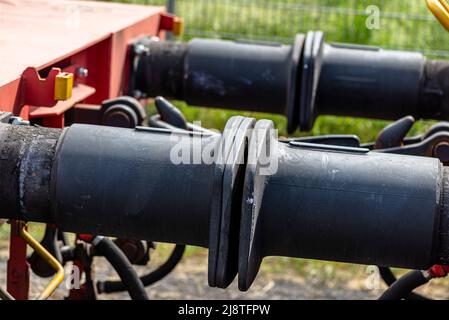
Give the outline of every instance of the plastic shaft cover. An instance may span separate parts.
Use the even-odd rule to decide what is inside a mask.
[[[244,171],[244,156],[248,143],[248,131],[253,127],[254,119],[233,116],[228,122],[223,134],[205,134],[179,130],[140,128],[133,130],[97,126],[75,125],[66,130],[60,142],[54,172],[54,218],[63,230],[86,233],[151,240],[162,242],[209,247],[209,282],[212,286],[227,287],[236,276],[238,254],[237,250],[239,214],[241,194],[237,192],[241,185],[240,177]]]
[[[238,109],[287,114],[289,108],[294,108],[296,89],[298,66],[304,40],[304,35],[297,35],[294,46],[269,43],[227,41],[204,39],[194,39],[187,43],[153,42],[149,43],[149,54],[140,58],[136,76],[136,88],[151,97],[159,95],[184,100],[190,104],[194,105]]]
[[[182,244],[189,244],[208,247],[209,204],[212,190],[213,163],[204,163],[200,152],[214,152],[213,148],[219,141],[220,135],[205,136],[184,131],[170,131],[161,129],[139,128],[134,130],[82,125],[73,125],[64,135],[59,145],[57,162],[54,169],[54,206],[55,218],[62,229],[69,231],[143,239]]]
[[[256,121],[251,118],[233,117],[228,122],[222,135],[206,130],[201,133],[183,130],[172,130],[145,128],[128,129],[100,126],[74,125],[64,130],[6,125],[0,124],[1,155],[0,170],[3,176],[0,193],[0,198],[7,208],[2,217],[58,224],[61,230],[77,232],[200,246],[209,248],[209,282],[211,286],[226,287],[236,277],[238,253],[237,248],[241,199],[246,153],[250,131]]]
[[[424,83],[424,68],[427,60],[419,53],[385,50],[379,48],[353,45],[324,44],[323,60],[317,95],[316,108],[317,114],[329,114],[394,120],[407,115],[411,115],[421,119],[420,101],[421,87]],[[424,110],[428,106],[423,106]]]
[[[443,166],[435,159],[376,153],[367,151],[303,144],[291,145],[278,142],[270,133],[273,127],[271,121],[259,121],[255,127],[266,131],[265,142],[252,138],[248,158],[249,164],[246,171],[240,239],[239,286],[242,290],[248,289],[256,275],[264,256],[286,256],[364,264],[372,264],[421,269],[427,268],[438,261],[443,250],[438,249],[439,230],[438,223],[442,211],[441,198],[449,190],[443,190]],[[278,161],[277,169],[273,175],[262,175],[261,170],[265,167],[258,160],[264,148],[256,147],[256,142],[277,155]]]

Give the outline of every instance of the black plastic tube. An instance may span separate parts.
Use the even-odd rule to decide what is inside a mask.
[[[142,282],[138,276],[135,270],[125,255],[113,241],[105,237],[96,237],[92,242],[97,253],[105,257],[118,274],[130,296],[134,300],[148,300],[148,297]]]
[[[172,272],[181,260],[184,254],[186,246],[184,245],[176,245],[167,261],[158,268],[148,274],[141,277],[140,279],[145,287],[149,286],[159,281]],[[97,284],[97,288],[99,293],[107,293],[120,292],[126,290],[125,284],[121,281],[99,281]]]
[[[158,43],[151,43],[151,54],[140,59],[136,77],[137,89],[150,97],[160,95],[172,98],[182,99],[192,105],[206,106],[278,113],[284,113],[287,107],[287,97],[293,53],[292,47],[278,44],[268,44],[201,39],[193,39],[188,44],[164,42]]]
[[[392,286],[383,293],[379,300],[399,300],[407,298],[415,289],[427,283],[428,283],[429,279],[424,276],[423,271],[415,270],[408,273],[392,284]]]

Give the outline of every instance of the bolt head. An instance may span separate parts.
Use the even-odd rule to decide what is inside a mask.
[[[145,54],[143,53],[147,52],[147,48],[142,44],[139,44],[135,46],[134,49],[135,54],[140,55]]]
[[[144,96],[143,92],[139,90],[135,90],[132,92],[132,96],[136,99],[142,99]]]
[[[30,121],[24,120],[23,118],[14,116],[10,118],[9,123],[13,125],[22,125],[26,126],[30,125]]]
[[[84,67],[80,67],[76,69],[76,73],[78,77],[83,79],[88,77],[88,69]]]

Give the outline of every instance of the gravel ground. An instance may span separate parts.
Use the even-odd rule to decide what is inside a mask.
[[[176,269],[174,272],[158,283],[148,289],[148,293],[151,299],[229,299],[233,300],[244,299],[272,299],[276,300],[283,299],[371,299],[376,297],[376,293],[352,288],[350,284],[327,286],[318,281],[309,283],[304,278],[297,276],[275,274],[271,275],[263,274],[259,276],[254,284],[248,292],[244,293],[240,292],[237,288],[237,281],[234,281],[230,287],[225,290],[207,287],[207,261],[202,261],[199,259],[185,259]],[[127,298],[127,295],[103,295],[102,298],[109,299],[114,299]]]
[[[283,299],[374,299],[379,293],[361,289],[357,283],[324,283],[318,280],[312,281],[307,281],[302,277],[295,275],[283,274],[269,274],[263,273],[258,277],[250,290],[244,294],[237,289],[237,280],[226,290],[207,287],[207,260],[203,257],[190,257],[184,259],[170,275],[147,289],[150,299],[230,299],[234,300],[241,299],[272,299],[276,300]],[[95,261],[97,279],[112,279],[116,277],[115,273],[104,259],[100,258]],[[40,278],[31,274],[31,295],[36,296],[39,291],[43,289],[49,280]],[[1,285],[5,287],[6,265],[7,257],[3,255],[0,258],[0,277]],[[99,299],[129,299],[128,293],[100,294]],[[65,290],[59,289],[51,298],[56,299],[64,298]],[[141,267],[137,267],[139,273],[145,273],[146,269]]]
[[[161,281],[147,289],[150,299],[215,299],[236,300],[243,299],[247,300],[256,299],[280,300],[287,299],[301,300],[306,299],[345,300],[357,300],[376,299],[382,292],[383,288],[372,290],[366,289],[366,276],[362,274],[353,275],[347,274],[338,275],[332,280],[325,280],[312,276],[306,278],[288,270],[284,274],[262,271],[249,291],[245,293],[238,291],[236,281],[226,290],[211,288],[207,286],[207,258],[203,256],[197,257],[186,257],[172,273]],[[104,259],[100,258],[95,261],[97,279],[111,279],[116,277],[114,272]],[[423,288],[423,292],[427,294],[431,293],[436,298],[448,298],[445,285],[437,284]],[[42,279],[32,274],[31,289],[32,296],[36,296],[39,291],[48,283],[49,279]],[[6,265],[6,255],[0,253],[0,284],[5,287]],[[101,294],[98,299],[129,299],[128,293]],[[60,287],[51,299],[62,299],[66,292]],[[148,269],[137,267],[139,273],[145,273]]]

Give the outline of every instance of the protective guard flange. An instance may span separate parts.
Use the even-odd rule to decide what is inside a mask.
[[[249,145],[248,154],[248,163],[246,168],[242,204],[242,213],[240,229],[238,273],[239,275],[238,284],[240,291],[247,291],[253,282],[258,272],[263,256],[261,252],[260,234],[261,230],[261,224],[259,220],[259,211],[261,207],[265,185],[268,176],[260,173],[262,166],[260,161],[262,153],[266,155],[270,152],[270,147],[271,141],[275,139],[273,122],[268,120],[261,120],[256,123]],[[276,152],[272,149],[271,152]]]
[[[324,42],[324,32],[308,32],[305,42],[302,63],[302,70],[300,82],[299,125],[301,131],[308,131],[312,129],[316,116],[314,111],[315,107],[315,102],[322,65]]]
[[[294,41],[292,49],[292,54],[290,64],[290,72],[288,84],[287,102],[287,106],[288,132],[293,133],[297,129],[299,121],[299,106],[300,94],[299,90],[300,78],[299,78],[302,59],[303,50],[305,41],[305,35],[301,34],[297,34]]]
[[[255,123],[255,119],[237,116],[230,119],[226,125],[216,159],[213,187],[214,189],[211,207],[209,253],[208,282],[210,286],[224,288],[228,287],[237,274],[238,264],[238,255],[237,251],[231,249],[238,247],[240,215],[241,211],[241,190],[239,190],[243,184],[247,150],[252,129]]]

